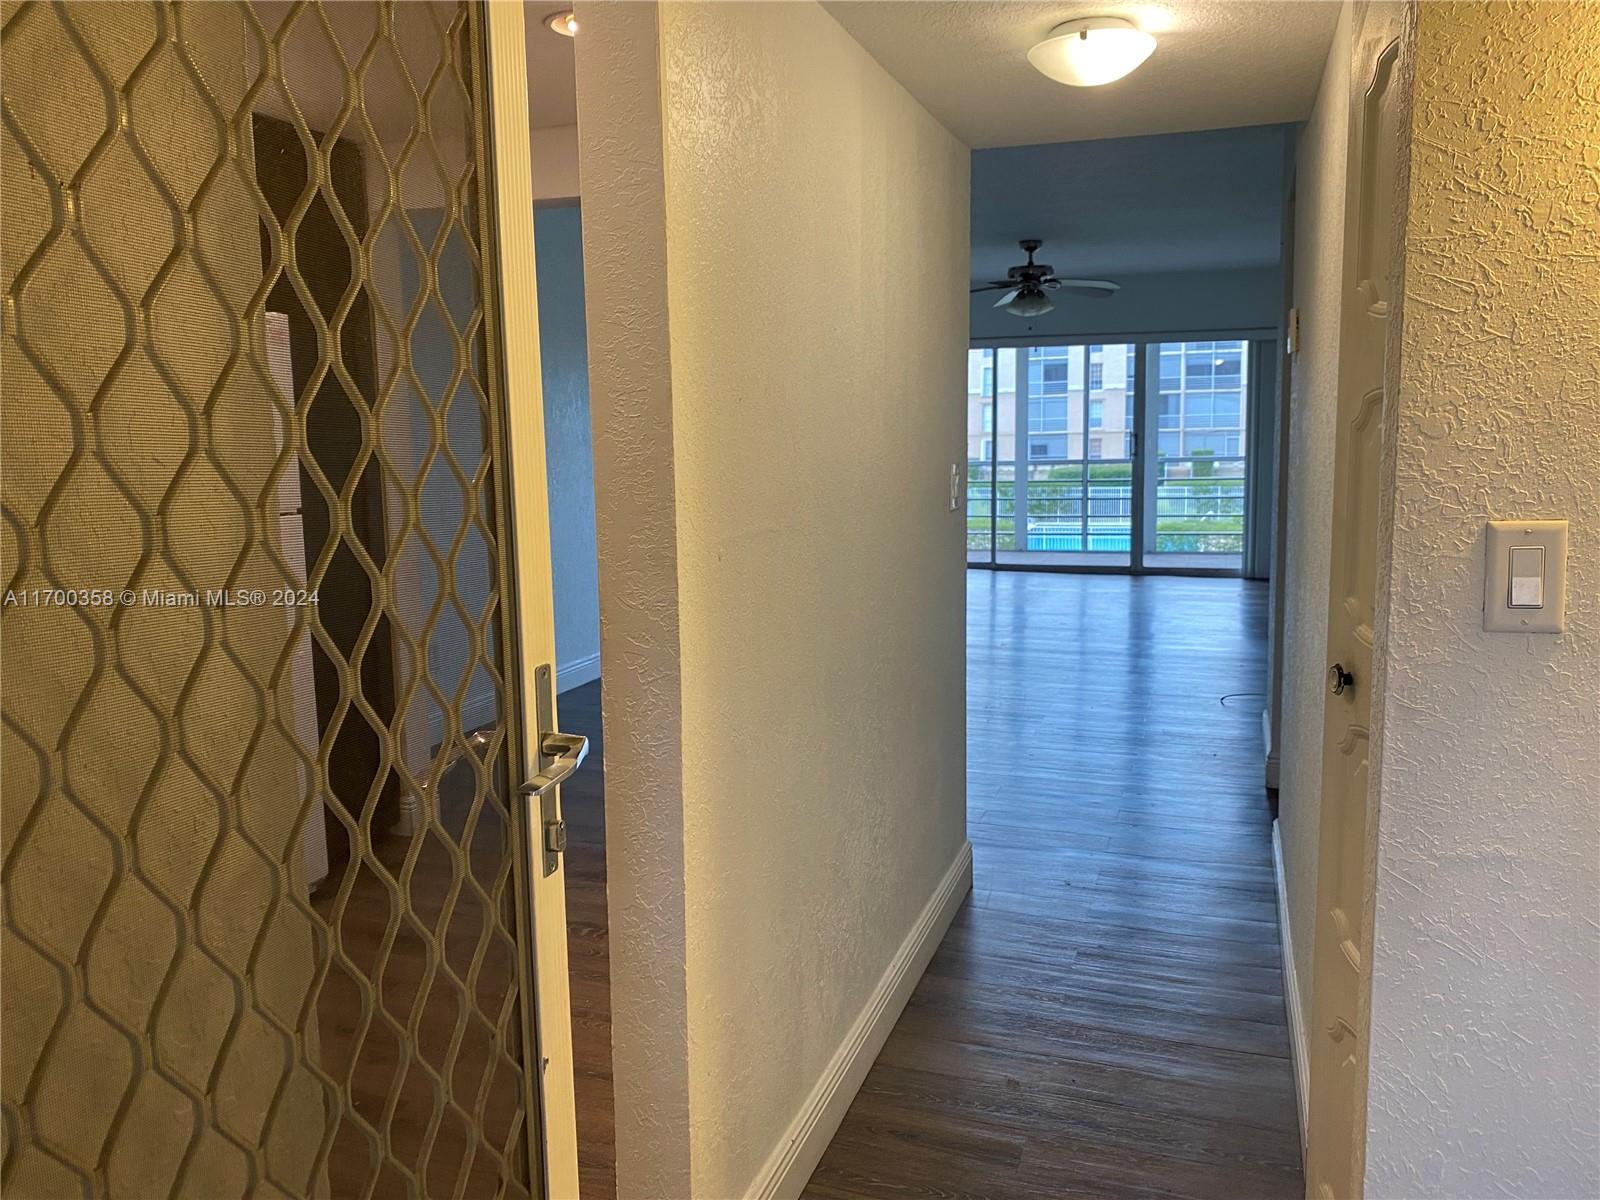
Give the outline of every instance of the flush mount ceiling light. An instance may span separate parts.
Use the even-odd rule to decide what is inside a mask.
[[[1031,48],[1028,53],[1029,62],[1047,77],[1070,86],[1100,86],[1128,75],[1148,58],[1157,45],[1153,36],[1140,30],[1131,21],[1114,17],[1092,17],[1069,21],[1055,27],[1048,37]]]
[[[578,27],[574,12],[570,10],[563,10],[551,14],[544,18],[544,23],[553,31],[563,36],[570,37],[575,37]]]

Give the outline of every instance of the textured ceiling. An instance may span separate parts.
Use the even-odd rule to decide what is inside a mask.
[[[944,125],[974,149],[1299,121],[1308,116],[1339,11],[1339,3],[1322,0],[1173,0],[1163,5],[1073,0],[1040,3],[1035,0],[917,0],[831,0],[824,7]],[[1043,77],[1027,62],[1026,51],[1062,21],[1086,15],[1124,15],[1158,37],[1158,48],[1146,63],[1123,80],[1098,88],[1069,88]]]
[[[559,0],[529,0],[525,5],[525,19],[531,128],[544,128],[576,124],[577,119],[574,60],[574,40],[555,33],[544,24],[545,17],[572,6]]]
[[[972,276],[976,281],[1003,278],[1007,266],[1023,261],[1015,242],[1027,236],[1046,241],[1037,258],[1069,276],[1117,278],[1124,275],[1276,266],[1280,262],[1286,138],[1284,126],[1257,127],[978,151],[972,161]]]

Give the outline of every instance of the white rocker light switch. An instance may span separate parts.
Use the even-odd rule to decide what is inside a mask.
[[[1568,523],[1562,519],[1531,521],[1490,521],[1486,531],[1486,548],[1483,628],[1490,632],[1555,633],[1563,632]]]
[[[1542,608],[1544,603],[1544,572],[1545,552],[1543,546],[1517,546],[1510,549],[1509,575],[1510,579],[1508,605],[1513,608],[1534,609]]]

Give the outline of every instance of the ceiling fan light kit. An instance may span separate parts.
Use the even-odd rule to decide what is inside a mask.
[[[1156,39],[1126,19],[1115,17],[1089,17],[1066,22],[1055,27],[1048,36],[1028,50],[1029,62],[1044,75],[1065,85],[1085,87],[1108,84],[1129,74],[1144,62],[1156,48]]]
[[[1053,310],[1054,306],[1049,294],[1057,291],[1088,298],[1105,299],[1120,289],[1120,284],[1107,280],[1059,278],[1049,264],[1034,263],[1034,253],[1043,246],[1040,239],[1024,239],[1018,243],[1027,256],[1026,263],[1009,268],[1006,280],[995,280],[971,289],[972,294],[997,290],[1003,293],[993,306],[1017,316],[1026,317],[1038,316]]]
[[[1006,311],[1017,316],[1027,317],[1042,315],[1053,310],[1054,306],[1044,291],[1037,287],[1028,287],[1018,290],[1014,297],[1005,305]]]

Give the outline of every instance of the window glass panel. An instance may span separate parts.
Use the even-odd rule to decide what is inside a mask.
[[[970,349],[968,356],[967,432],[967,452],[969,461],[988,458],[988,452],[982,448],[985,444],[983,435],[992,433],[994,401],[994,351],[989,349]]]

